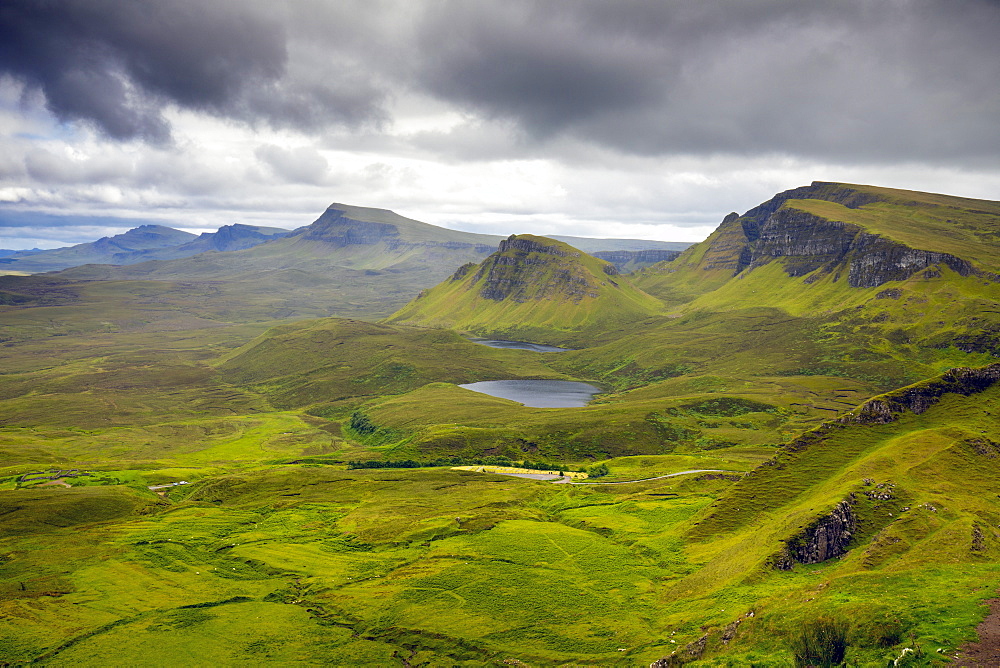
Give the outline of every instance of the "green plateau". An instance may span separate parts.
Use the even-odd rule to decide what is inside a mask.
[[[598,258],[566,242],[522,233],[505,239],[444,230],[377,209],[333,205],[314,224],[247,248],[118,266],[85,265],[54,273],[0,278],[0,665],[190,664],[432,666],[888,666],[947,665],[969,651],[1000,583],[1000,203],[866,186],[816,182],[724,219],[708,240],[664,255]],[[459,387],[484,380],[587,381],[603,391],[581,408],[536,408]],[[557,482],[494,474],[501,466],[590,473]],[[563,346],[563,353],[489,347],[479,337]]]

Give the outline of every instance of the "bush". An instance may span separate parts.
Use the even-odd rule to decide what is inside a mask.
[[[829,668],[843,664],[847,646],[848,627],[845,622],[826,617],[822,617],[805,623],[793,645],[794,661],[797,667]]]
[[[363,412],[359,411],[354,411],[350,417],[349,424],[350,428],[359,434],[366,435],[374,433],[377,428]]]
[[[606,464],[602,463],[589,467],[587,470],[588,477],[593,478],[597,478],[605,476],[609,474],[609,470]]]

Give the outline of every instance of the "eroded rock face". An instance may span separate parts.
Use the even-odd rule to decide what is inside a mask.
[[[828,514],[818,519],[815,523],[800,534],[787,542],[785,553],[776,560],[775,567],[781,570],[790,570],[795,562],[806,564],[820,563],[847,553],[850,541],[857,529],[857,517],[850,502],[846,500],[840,503]]]
[[[589,272],[574,264],[572,260],[559,262],[563,258],[580,257],[580,253],[566,251],[560,247],[513,235],[500,243],[498,252],[481,264],[473,280],[473,284],[486,277],[479,293],[482,298],[496,301],[511,300],[523,302],[533,299],[543,299],[557,297],[579,302],[584,296],[597,297],[599,293],[598,288]]]
[[[702,266],[707,270],[727,267],[737,273],[781,259],[787,275],[794,277],[804,276],[818,270],[829,272],[839,271],[846,264],[848,284],[854,287],[876,287],[890,281],[902,280],[929,268],[944,265],[963,276],[979,273],[969,262],[949,254],[911,248],[903,244],[865,231],[858,225],[830,220],[793,208],[781,208],[790,199],[820,199],[855,208],[879,201],[879,197],[834,184],[816,183],[810,186],[786,191],[741,216],[734,214],[727,216],[706,255]]]
[[[938,378],[912,385],[874,398],[866,402],[856,409],[839,418],[837,422],[844,424],[856,423],[861,424],[884,424],[896,420],[905,410],[919,415],[939,401],[944,394],[955,393],[967,396],[984,391],[1000,380],[1000,363],[980,368],[971,368],[961,367],[950,370]]]
[[[579,253],[572,254],[564,251],[556,246],[540,243],[530,239],[513,235],[500,242],[498,250],[501,253],[512,250],[520,251],[524,253],[541,253],[559,256],[567,256],[574,255],[578,257]]]
[[[851,245],[851,254],[848,277],[849,284],[853,287],[876,287],[888,281],[903,280],[920,271],[942,263],[963,277],[976,273],[971,263],[949,254],[917,250],[879,236],[861,232],[854,239]]]

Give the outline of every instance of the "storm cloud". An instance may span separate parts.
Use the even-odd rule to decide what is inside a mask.
[[[511,119],[535,141],[567,136],[636,154],[732,153],[755,154],[763,151],[827,158],[882,161],[905,159],[961,160],[996,159],[1000,136],[994,129],[1000,117],[1000,89],[993,84],[1000,75],[1000,3],[975,0],[874,2],[865,0],[820,2],[698,2],[650,3],[641,1],[548,3],[514,1],[501,3],[439,2],[426,14],[418,32],[420,51],[426,57],[416,75],[429,91],[488,117]]]
[[[341,76],[334,69],[321,79],[290,76],[286,13],[269,9],[271,3],[187,0],[6,0],[0,7],[0,70],[24,85],[27,93],[40,91],[49,110],[61,121],[79,120],[91,123],[112,139],[138,139],[161,143],[169,140],[171,127],[163,112],[168,104],[245,122],[312,130],[336,123],[357,124],[380,115],[380,99],[383,94],[351,75]]]
[[[392,120],[392,97],[413,94],[432,97],[485,122],[502,121],[515,130],[508,141],[531,150],[560,137],[638,155],[771,152],[809,157],[871,161],[916,160],[993,161],[1000,150],[1000,87],[1000,3],[984,0],[839,0],[798,3],[768,0],[649,3],[643,0],[380,2],[326,3],[302,0],[287,3],[174,0],[7,0],[0,9],[0,69],[43,97],[58,119],[90,121],[112,138],[166,141],[171,130],[162,108],[170,104],[241,122],[316,131],[335,126],[378,125]]]

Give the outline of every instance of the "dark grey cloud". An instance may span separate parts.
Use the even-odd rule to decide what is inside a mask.
[[[22,82],[28,92],[41,91],[49,110],[62,121],[80,120],[90,122],[111,138],[164,142],[170,138],[170,126],[162,111],[167,103],[241,121],[312,130],[338,123],[357,124],[380,116],[382,92],[350,75],[344,81],[335,70],[323,78],[297,79],[288,77],[288,37],[285,30],[286,14],[264,3],[209,0],[6,0],[0,4],[0,71]]]
[[[982,0],[832,0],[828,2],[668,2],[579,0],[565,3],[510,0],[502,3],[457,1],[432,4],[420,23],[417,42],[423,56],[412,74],[427,90],[486,117],[513,121],[535,142],[566,136],[636,154],[786,152],[815,158],[859,160],[996,160],[1000,146],[1000,86],[1000,3]]]
[[[163,105],[174,105],[249,124],[322,133],[335,126],[379,135],[399,98],[427,96],[468,114],[465,127],[412,138],[414,147],[460,158],[549,155],[571,160],[573,143],[631,155],[781,154],[840,162],[918,161],[964,165],[994,165],[1000,157],[1000,4],[994,0],[833,0],[798,2],[783,0],[614,0],[503,0],[290,0],[283,3],[221,0],[6,0],[0,4],[0,72],[43,94],[46,105],[61,120],[88,120],[112,138],[163,141],[171,134]],[[477,126],[491,132],[486,139],[475,137]]]

